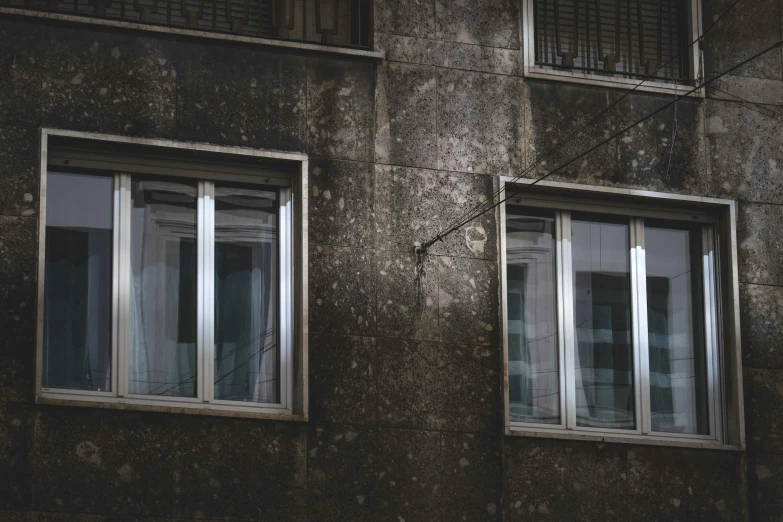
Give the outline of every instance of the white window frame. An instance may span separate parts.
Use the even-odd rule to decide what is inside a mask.
[[[745,449],[739,327],[739,309],[736,240],[736,209],[734,200],[719,199],[544,181],[536,187],[515,192],[535,180],[522,180],[512,183],[512,178],[503,177],[500,184],[512,204],[555,210],[558,356],[560,403],[560,424],[548,424],[513,421],[510,413],[509,384],[506,225],[506,202],[499,206],[501,266],[501,322],[503,331],[504,387],[504,421],[506,434],[550,438],[561,438],[726,449]],[[635,412],[635,429],[614,429],[577,426],[575,400],[575,333],[573,325],[573,307],[562,303],[574,303],[571,266],[570,215],[573,210],[629,217],[629,235],[633,317],[632,324]],[[649,389],[649,361],[647,338],[646,281],[641,276],[645,274],[644,218],[665,219],[702,224],[705,340],[708,361],[709,435],[696,435],[652,432]]]
[[[614,75],[605,75],[583,71],[561,69],[550,66],[537,65],[535,53],[535,33],[534,0],[522,0],[522,39],[524,50],[524,77],[536,79],[562,81],[580,84],[623,89],[631,89],[639,85],[636,90],[668,94],[685,94],[692,90],[693,86],[661,81],[646,80],[640,85],[642,79],[622,77],[621,73]],[[690,44],[703,34],[701,0],[690,0],[687,41]],[[694,85],[703,81],[703,52],[698,44],[692,45],[686,54]],[[688,96],[701,98],[705,97],[705,88],[699,88]]]
[[[306,421],[308,417],[307,376],[308,372],[307,285],[307,190],[308,160],[307,155],[100,134],[44,128],[41,137],[41,161],[37,327],[36,402],[44,404],[66,404],[84,406],[284,419]],[[133,158],[130,165],[102,151],[80,160],[80,166],[89,168],[92,162],[104,170],[114,171],[113,211],[112,308],[112,389],[106,392],[47,388],[42,383],[47,172],[50,166],[49,143],[51,137],[75,138],[86,145],[109,142],[142,146],[173,155],[171,160]],[[197,330],[197,397],[162,397],[131,394],[128,389],[129,299],[130,276],[131,175],[152,173],[185,178],[198,183]],[[279,284],[280,402],[275,404],[219,400],[214,399],[214,329],[214,204],[215,182],[232,181],[277,187],[279,196]],[[210,173],[194,172],[193,167],[181,169],[176,158],[176,151],[200,151],[226,158],[225,170],[219,163],[205,168]],[[243,168],[231,168],[231,159],[254,157],[286,165],[286,170]]]

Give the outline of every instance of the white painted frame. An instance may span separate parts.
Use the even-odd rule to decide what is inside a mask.
[[[554,67],[537,65],[535,53],[535,33],[534,0],[522,0],[522,17],[521,26],[524,64],[523,73],[526,78],[561,81],[594,86],[624,89],[635,89],[639,91],[669,94],[678,94],[701,98],[705,97],[705,88],[700,88],[691,93],[693,86],[661,81],[646,80],[607,75],[603,75],[584,71],[558,69]],[[688,42],[692,42],[702,35],[702,17],[701,0],[690,0],[688,27],[689,27]],[[687,54],[693,85],[698,85],[703,79],[703,53],[699,45],[695,43]]]
[[[308,158],[301,154],[100,134],[43,128],[41,136],[41,165],[37,325],[36,402],[41,403],[210,414],[216,415],[281,418],[291,420],[308,420],[308,355],[307,214]],[[270,178],[266,172],[254,180],[242,179],[266,186],[277,186],[280,206],[278,216],[279,284],[280,402],[273,404],[215,400],[213,383],[214,369],[214,196],[215,182],[223,179],[188,178],[198,181],[198,200],[197,371],[197,396],[189,398],[135,395],[128,392],[128,362],[130,259],[130,191],[131,175],[126,172],[114,172],[112,288],[112,390],[107,392],[54,389],[42,387],[46,213],[46,183],[49,164],[49,140],[51,136],[80,139],[86,143],[108,142],[159,147],[162,151],[191,150],[223,154],[228,161],[232,156],[248,156],[292,163],[296,173]],[[226,176],[229,181],[238,179],[234,172]]]
[[[537,189],[515,195],[511,192],[535,181],[503,177],[501,183],[502,193],[516,204],[556,210],[556,228],[557,284],[561,402],[561,423],[549,425],[512,421],[510,414],[508,364],[507,306],[506,201],[499,206],[501,267],[501,323],[503,331],[504,389],[504,421],[506,434],[550,438],[561,438],[721,449],[745,449],[740,351],[736,241],[736,203],[730,200],[542,181]],[[634,373],[636,428],[631,430],[578,427],[576,421],[574,364],[575,334],[573,323],[571,264],[570,211],[584,211],[628,216],[629,228],[633,320]],[[707,360],[710,434],[696,435],[653,432],[651,426],[647,329],[644,230],[644,218],[665,218],[700,224],[702,231],[705,343]],[[731,381],[734,396],[726,398],[726,380]],[[720,288],[728,281],[732,288]]]

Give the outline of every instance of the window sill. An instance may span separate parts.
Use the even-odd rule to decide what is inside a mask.
[[[36,404],[58,406],[71,406],[117,410],[183,414],[225,417],[259,419],[294,422],[308,422],[308,414],[292,414],[283,410],[278,413],[258,407],[242,407],[217,405],[197,402],[185,403],[181,406],[174,406],[170,403],[164,404],[155,404],[148,400],[93,396],[55,396],[51,395],[40,395],[36,397]]]
[[[13,15],[102,26],[107,27],[136,30],[179,36],[186,36],[252,44],[283,49],[340,55],[381,60],[385,58],[385,53],[363,49],[294,41],[290,41],[267,38],[218,33],[206,31],[154,25],[116,20],[100,19],[83,16],[30,10],[21,8],[0,7],[0,14]]]
[[[646,81],[639,86],[641,80],[629,78],[613,77],[581,72],[559,70],[557,69],[537,66],[535,67],[525,67],[525,77],[531,79],[549,80],[574,83],[594,86],[627,90],[634,89],[638,91],[672,95],[677,94],[694,98],[705,98],[705,88],[700,88],[689,94],[693,88],[692,86],[653,81]]]
[[[650,437],[638,435],[600,434],[592,434],[581,432],[571,432],[552,430],[541,430],[512,426],[506,426],[505,435],[532,438],[568,440],[589,442],[612,443],[653,446],[674,447],[696,449],[745,452],[745,444],[737,445],[723,444],[712,440],[698,441],[673,437]]]

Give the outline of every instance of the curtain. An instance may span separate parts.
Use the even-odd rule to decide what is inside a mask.
[[[196,276],[197,272],[196,225],[196,186],[165,181],[132,180],[131,262],[131,286],[129,364],[129,391],[134,394],[194,397],[196,393],[197,363],[196,334]]]

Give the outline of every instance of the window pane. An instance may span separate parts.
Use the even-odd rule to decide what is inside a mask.
[[[269,403],[279,403],[278,288],[278,204],[276,191],[217,185],[215,191],[215,352],[214,395],[215,399]]]
[[[558,340],[556,308],[556,253],[554,213],[535,215],[520,207],[509,205],[507,209],[506,233],[507,247],[507,284],[509,384],[510,410],[512,420],[525,422],[548,423],[556,424],[560,422],[560,400],[558,372]]]
[[[574,214],[572,224],[572,250],[574,301],[574,317],[576,336],[575,364],[577,422],[578,426],[634,429],[635,409],[631,331],[631,284],[629,254],[629,225],[625,222],[605,220],[598,221]]]
[[[197,185],[179,182],[151,179],[133,179],[131,185],[132,208],[131,225],[130,343],[129,350],[129,391],[134,394],[196,397],[197,358],[196,312],[197,282]]]
[[[649,358],[650,368],[650,389],[652,429],[656,431],[695,434],[709,434],[706,349],[704,335],[703,286],[701,247],[701,231],[698,227],[677,229],[659,227],[653,223],[645,225],[645,239]]]
[[[107,177],[49,172],[47,176],[44,313],[43,368],[43,387],[101,391],[111,391],[111,350],[113,206],[112,202],[113,178]]]

